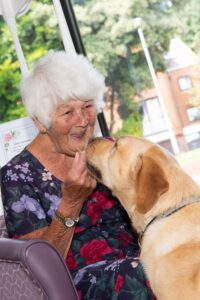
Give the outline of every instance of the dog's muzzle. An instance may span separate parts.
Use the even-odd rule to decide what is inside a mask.
[[[102,179],[102,175],[99,169],[92,164],[88,162],[87,163],[87,168],[89,171],[89,173],[97,179],[101,180]]]

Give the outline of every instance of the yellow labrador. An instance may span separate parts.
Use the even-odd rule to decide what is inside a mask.
[[[102,138],[95,139],[88,145],[87,152],[88,168],[92,175],[109,187],[118,198],[126,210],[131,220],[133,225],[141,236],[141,261],[143,265],[150,282],[152,289],[158,300],[200,300],[200,188],[196,182],[184,172],[175,159],[168,151],[153,143],[143,138],[137,138],[130,136],[122,136],[118,140],[113,141]]]

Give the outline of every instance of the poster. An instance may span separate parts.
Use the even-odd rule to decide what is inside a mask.
[[[12,158],[25,148],[34,138],[38,133],[38,131],[33,122],[30,118],[26,117],[25,118],[21,118],[16,120],[7,122],[2,124],[0,124],[0,168],[4,165]]]

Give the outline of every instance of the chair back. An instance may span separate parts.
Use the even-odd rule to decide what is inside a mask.
[[[1,187],[0,189],[0,238],[3,238],[8,237],[8,234],[5,221],[2,202],[1,191]]]

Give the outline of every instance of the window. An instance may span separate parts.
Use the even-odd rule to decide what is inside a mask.
[[[195,149],[200,147],[200,132],[195,132],[197,133],[193,133],[191,134],[185,135],[185,139],[188,145],[188,148],[191,150]]]
[[[190,107],[192,108],[188,108],[187,111],[188,117],[190,121],[193,121],[200,120],[200,108],[198,107]]]
[[[143,119],[143,134],[144,136],[149,135],[166,130],[166,124],[161,107],[159,101],[160,100],[156,97],[153,98],[149,99],[148,99],[143,102],[143,110],[144,114]]]
[[[185,91],[183,90],[191,89],[192,87],[192,80],[190,76],[182,76],[184,77],[180,77],[178,80],[178,82],[180,89],[180,90]]]

